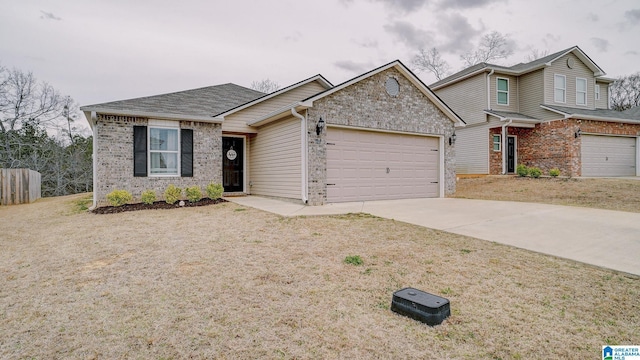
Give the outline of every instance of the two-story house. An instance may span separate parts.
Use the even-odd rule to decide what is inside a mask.
[[[556,167],[565,176],[638,176],[640,116],[637,112],[617,112],[609,109],[609,86],[614,80],[604,77],[605,72],[578,47],[574,46],[528,63],[522,63],[509,67],[483,63],[472,66],[430,85],[431,89],[467,123],[466,127],[456,129],[456,170],[459,175],[472,174],[505,174],[514,173],[518,164],[540,167],[545,173]]]

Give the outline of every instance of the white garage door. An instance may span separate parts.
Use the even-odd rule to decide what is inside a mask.
[[[636,176],[636,139],[628,137],[602,136],[590,135],[582,135],[581,153],[582,161],[582,176]]]
[[[327,132],[327,202],[336,202],[395,199],[439,196],[439,138],[431,137],[330,128]]]

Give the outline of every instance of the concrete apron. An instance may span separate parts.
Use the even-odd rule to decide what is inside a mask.
[[[640,276],[640,213],[634,213],[575,207],[528,203],[444,198],[396,200],[341,203],[313,207],[291,202],[253,196],[226,199],[236,203],[286,216],[345,214],[363,212],[377,216],[499,243],[607,268],[622,272]]]

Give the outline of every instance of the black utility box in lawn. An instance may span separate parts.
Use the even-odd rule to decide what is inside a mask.
[[[450,305],[449,300],[414,288],[405,288],[395,292],[392,299],[391,310],[395,312],[409,317],[427,324],[431,326],[438,325],[450,315]]]

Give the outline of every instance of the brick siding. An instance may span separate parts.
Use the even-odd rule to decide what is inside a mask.
[[[94,190],[99,206],[108,205],[105,195],[116,189],[123,189],[133,193],[134,202],[139,202],[142,192],[150,189],[155,191],[159,200],[163,199],[163,194],[166,188],[170,183],[182,188],[197,185],[203,189],[211,182],[222,183],[222,133],[220,124],[216,124],[187,121],[180,121],[180,129],[193,129],[194,155],[193,165],[194,177],[173,176],[169,177],[133,177],[133,125],[148,126],[147,118],[108,115],[98,114],[96,124],[97,134],[96,138],[97,158],[95,162],[97,179]]]

